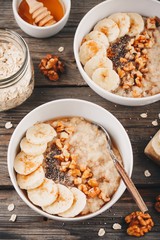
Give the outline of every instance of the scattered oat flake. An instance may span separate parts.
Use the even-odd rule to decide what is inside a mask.
[[[105,231],[104,228],[100,228],[98,232],[98,236],[100,236],[100,237],[105,235]]]
[[[151,172],[150,174],[149,170],[145,170],[144,173],[144,174],[146,177],[150,177],[151,176]]]
[[[8,129],[12,128],[13,124],[10,122],[6,122],[5,127],[7,129]]]
[[[116,230],[118,230],[122,228],[122,226],[118,223],[114,223],[113,225],[113,229]]]
[[[152,120],[152,125],[154,126],[158,126],[158,122],[156,118],[153,122]]]
[[[147,113],[143,113],[139,115],[142,117],[143,118],[147,118]]]
[[[60,52],[63,52],[64,50],[64,46],[63,48],[62,46],[58,48],[59,53]]]
[[[10,211],[10,212],[14,210],[14,204],[12,203],[13,204],[9,204],[8,207],[8,211]]]
[[[15,222],[17,217],[16,214],[12,214],[9,220],[10,221]]]

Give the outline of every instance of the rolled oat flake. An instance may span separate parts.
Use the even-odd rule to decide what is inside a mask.
[[[34,79],[33,68],[28,47],[26,43],[21,36],[14,32],[10,30],[5,30],[1,29],[0,32],[0,111],[4,111],[15,107],[19,105],[25,101],[31,94],[33,90],[34,86]]]
[[[114,223],[113,225],[113,229],[115,230],[119,230],[123,227],[118,223]]]
[[[151,172],[150,174],[149,170],[145,170],[144,173],[144,174],[146,177],[150,177],[151,176]]]
[[[13,126],[11,122],[6,122],[5,127],[7,129],[13,128],[11,127]]]
[[[14,222],[16,221],[17,215],[16,214],[12,214],[9,220],[9,221]]]
[[[100,228],[98,232],[98,236],[100,236],[100,237],[105,235],[105,231],[104,228]]]
[[[8,211],[10,211],[10,212],[14,210],[14,204],[12,203],[13,204],[9,204],[8,207]]]

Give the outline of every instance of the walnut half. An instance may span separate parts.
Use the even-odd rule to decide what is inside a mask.
[[[154,225],[154,223],[151,217],[148,213],[144,213],[140,212],[136,211],[138,212],[134,212],[125,217],[125,220],[128,225],[129,223],[129,226],[127,230],[128,235],[139,237],[142,236],[146,233],[150,231]]]
[[[159,194],[156,198],[156,202],[154,206],[156,211],[160,213],[160,196]]]
[[[58,80],[59,78],[59,74],[64,72],[64,65],[62,61],[60,61],[59,57],[55,55],[48,54],[43,58],[42,58],[40,63],[39,66],[40,71],[51,80],[54,81]]]

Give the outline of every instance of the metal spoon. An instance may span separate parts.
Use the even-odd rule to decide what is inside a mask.
[[[107,146],[108,149],[111,157],[117,170],[124,182],[127,188],[128,189],[140,210],[144,213],[144,212],[148,211],[148,209],[142,198],[134,184],[131,179],[126,172],[124,168],[121,164],[117,159],[112,149],[112,144],[111,139],[106,129],[101,125],[100,124],[94,123],[96,125],[105,133],[107,140],[108,143]]]

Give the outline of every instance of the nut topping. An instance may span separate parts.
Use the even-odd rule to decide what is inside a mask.
[[[51,80],[54,81],[58,80],[59,78],[59,74],[64,72],[64,65],[62,61],[60,61],[59,57],[55,55],[47,54],[45,58],[42,58],[41,63],[40,61],[39,67],[40,71]]]
[[[128,235],[139,237],[142,236],[146,233],[150,231],[154,225],[154,223],[151,217],[148,213],[144,213],[140,212],[136,211],[138,212],[134,212],[125,217],[125,220],[128,225],[129,223],[129,226],[127,230]]]
[[[156,211],[160,213],[160,196],[159,194],[156,198],[156,201],[155,206],[154,206]]]
[[[121,81],[120,86],[124,91],[125,89],[126,94],[130,92],[132,97],[141,97],[145,94],[142,90],[145,86],[146,82],[145,81],[147,75],[149,71],[148,65],[149,63],[148,58],[149,60],[148,50],[154,46],[155,42],[154,30],[156,30],[157,22],[160,23],[160,20],[156,18],[146,18],[146,26],[143,32],[142,32],[133,38],[127,36],[127,35],[119,39],[115,42],[111,44],[107,51],[107,56],[112,60],[114,69],[116,70],[119,76]]]

